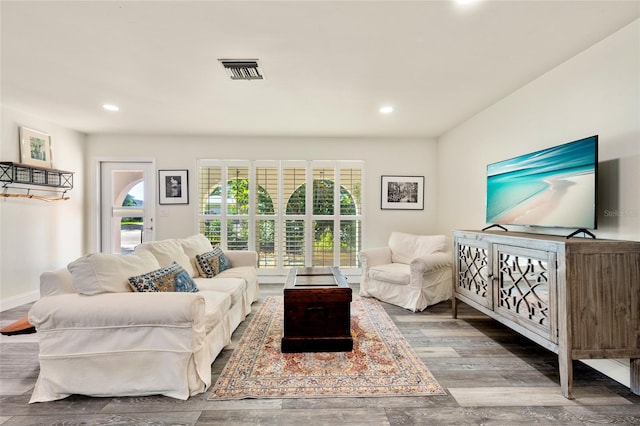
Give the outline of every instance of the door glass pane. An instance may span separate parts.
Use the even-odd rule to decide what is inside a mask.
[[[142,181],[131,188],[125,197],[122,203],[122,209],[114,209],[114,229],[120,229],[120,253],[123,254],[131,253],[135,247],[143,242],[144,221],[144,217],[138,215],[144,204],[144,182]],[[118,227],[117,225],[118,220],[120,222]]]
[[[144,171],[139,169],[121,169],[113,168],[110,173],[111,203],[109,236],[107,237],[109,252],[116,254],[129,254],[144,240]]]
[[[142,217],[132,218],[120,218],[114,217],[114,229],[118,229],[118,222],[120,222],[120,254],[128,254],[134,251],[135,247],[136,247],[143,242],[143,228],[144,226]],[[130,222],[129,219],[135,219],[135,222]]]

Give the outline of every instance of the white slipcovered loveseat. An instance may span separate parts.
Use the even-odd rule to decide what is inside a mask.
[[[452,291],[452,257],[445,235],[419,235],[397,232],[392,232],[387,247],[381,247],[365,249],[358,254],[362,269],[362,277],[360,285],[360,296],[371,297],[417,312],[423,310],[428,306],[450,299]]]
[[[160,394],[181,399],[203,392],[211,385],[211,364],[223,348],[230,343],[231,334],[250,312],[252,303],[259,298],[255,251],[224,251],[212,247],[202,234],[187,238],[158,241],[141,245],[130,255],[90,254],[70,263],[66,269],[42,273],[41,278],[41,299],[34,304],[29,313],[29,322],[36,327],[39,339],[40,372],[30,402],[52,401],[76,394],[95,396],[134,396]]]

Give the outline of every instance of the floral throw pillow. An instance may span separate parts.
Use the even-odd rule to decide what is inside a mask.
[[[188,272],[174,261],[170,266],[165,267],[140,275],[129,278],[129,284],[134,291],[141,292],[198,292],[198,288]]]
[[[221,247],[215,246],[212,251],[200,255],[196,255],[196,262],[200,275],[207,278],[211,278],[225,270],[231,268],[231,266],[228,260],[220,248]]]

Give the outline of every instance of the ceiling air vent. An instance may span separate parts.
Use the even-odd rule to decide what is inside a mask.
[[[219,60],[229,75],[232,80],[259,80],[264,79],[263,73],[259,65],[257,60],[244,60],[222,59]]]

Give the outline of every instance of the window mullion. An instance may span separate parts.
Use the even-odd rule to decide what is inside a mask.
[[[283,196],[284,180],[283,176],[284,172],[284,166],[283,161],[278,161],[277,166],[277,194],[276,215],[276,234],[278,237],[278,243],[274,247],[276,259],[276,269],[284,269],[284,229],[283,225],[284,221],[284,207]]]
[[[256,222],[257,211],[256,206],[257,190],[255,169],[256,167],[255,162],[251,162],[248,166],[248,174],[249,210],[248,221],[249,219],[248,240],[248,250],[255,250],[256,247],[255,242],[258,236],[256,234]]]
[[[340,192],[341,185],[339,169],[339,165],[335,162],[333,166],[334,177],[333,175],[334,189],[333,200],[334,206],[333,215],[334,221],[334,228],[333,241],[334,245],[333,252],[334,265],[340,266],[341,262],[340,261],[341,252],[340,247],[340,219],[341,215]]]
[[[314,240],[313,235],[313,164],[310,160],[306,165],[305,186],[305,213],[304,218],[305,252],[305,266],[312,266],[313,250],[313,244]]]
[[[220,181],[221,189],[220,220],[221,224],[220,237],[220,245],[223,247],[227,247],[228,241],[227,233],[228,231],[227,224],[228,220],[227,211],[227,193],[228,171],[228,165],[223,166],[225,167],[221,167],[221,183]]]

